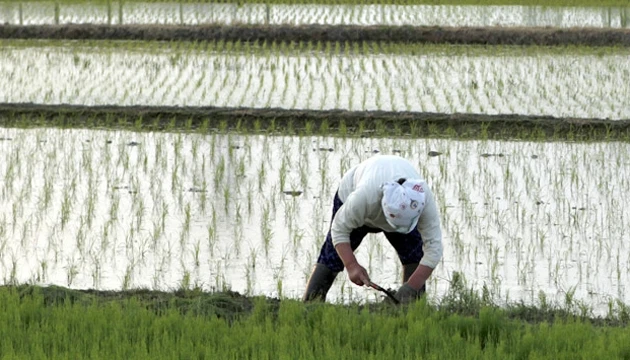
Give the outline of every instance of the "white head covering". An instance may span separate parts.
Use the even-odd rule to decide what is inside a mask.
[[[391,181],[387,182],[382,185],[383,195],[381,203],[384,214],[387,221],[397,232],[406,234],[412,231],[417,225],[419,217],[423,210],[425,203],[424,182],[416,179],[407,179],[402,185],[397,182]]]

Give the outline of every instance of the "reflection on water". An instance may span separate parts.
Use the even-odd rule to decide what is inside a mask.
[[[630,24],[630,7],[552,7],[530,6],[490,6],[420,5],[407,6],[391,5],[306,5],[225,4],[130,2],[64,4],[57,6],[52,2],[30,2],[0,2],[0,23],[21,24],[25,25],[40,24],[94,23],[103,24],[206,24],[210,23],[243,24],[327,24],[443,26],[532,26],[619,28],[628,28]]]
[[[358,54],[353,51],[336,53],[332,50],[288,53],[252,47],[248,50],[228,52],[214,48],[204,49],[183,46],[176,50],[166,46],[161,48],[142,43],[122,47],[86,45],[74,43],[42,48],[39,44],[25,46],[16,40],[16,47],[6,46],[0,49],[0,102],[17,103],[30,102],[43,104],[186,106],[208,106],[326,110],[330,109],[403,111],[453,113],[540,115],[560,117],[630,119],[630,107],[626,106],[630,90],[630,65],[628,49],[617,49],[602,53],[582,48],[555,54],[503,47],[501,51],[480,49],[476,54],[470,48],[434,47],[416,47],[418,55],[396,54]]]

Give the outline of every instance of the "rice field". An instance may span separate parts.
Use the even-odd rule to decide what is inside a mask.
[[[381,111],[448,114],[552,116],[574,125],[586,118],[622,127],[630,117],[630,49],[622,47],[563,47],[471,46],[351,42],[225,42],[0,40],[0,333],[2,358],[219,358],[223,359],[272,358],[629,358],[627,325],[630,321],[628,206],[630,182],[630,142],[586,138],[576,143],[570,133],[553,139],[534,131],[527,141],[516,132],[507,140],[492,140],[485,135],[457,138],[454,131],[427,134],[375,125],[376,131],[325,120],[315,126],[309,119],[285,130],[255,121],[247,133],[228,121],[199,117],[200,107],[255,109]],[[214,2],[204,1],[0,1],[0,25],[72,24],[285,24],[628,28],[630,9],[627,0],[403,0],[391,2],[346,0]],[[377,291],[352,285],[344,272],[339,275],[328,296],[329,304],[299,302],[329,226],[333,197],[342,174],[356,163],[379,154],[398,154],[413,161],[435,193],[442,221],[444,256],[427,285],[428,297],[407,307],[388,306]],[[381,235],[369,235],[355,254],[374,282],[395,289],[401,283],[399,258]],[[47,109],[40,105],[125,106],[182,108],[177,119],[143,119],[142,109],[130,116]]]
[[[0,103],[19,103],[95,105],[206,106],[324,110],[330,109],[403,111],[452,113],[545,115],[576,118],[629,119],[630,111],[626,100],[630,98],[630,50],[622,48],[520,48],[510,47],[405,45],[345,43],[256,44],[233,42],[170,45],[151,43],[119,42],[94,42],[90,43],[4,40],[0,49]]]
[[[345,25],[403,25],[426,26],[461,26],[544,27],[549,26],[565,28],[575,27],[626,28],[630,26],[630,6],[619,1],[619,6],[609,6],[603,3],[594,3],[590,6],[557,7],[546,3],[531,5],[498,4],[494,5],[428,4],[367,4],[363,3],[335,4],[318,3],[290,4],[268,2],[258,3],[188,2],[96,1],[90,2],[42,1],[10,2],[2,1],[0,5],[0,23],[26,25],[85,23],[96,24],[177,24],[192,25],[220,23],[225,24],[264,24],[275,25],[282,24],[301,25],[308,24]]]
[[[472,289],[486,289],[497,303],[521,302],[538,305],[542,298],[551,303],[586,306],[595,314],[604,314],[615,301],[628,302],[630,260],[626,240],[628,169],[628,143],[597,143],[474,141],[446,139],[362,138],[142,132],[88,129],[78,130],[47,128],[26,129],[0,128],[0,234],[0,273],[5,284],[56,284],[73,288],[114,290],[140,288],[166,290],[197,287],[207,290],[229,289],[245,294],[299,299],[328,227],[333,196],[341,174],[355,164],[377,153],[399,154],[412,160],[426,177],[439,202],[446,254],[427,287],[431,299],[439,299],[447,293],[454,272],[461,273]],[[377,283],[395,287],[399,282],[400,266],[392,249],[379,236],[370,236],[356,254]],[[371,302],[381,298],[376,292],[354,286],[342,274],[330,292],[332,302]]]

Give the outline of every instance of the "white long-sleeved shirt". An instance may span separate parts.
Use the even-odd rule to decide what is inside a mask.
[[[402,157],[386,155],[376,155],[349,170],[342,178],[338,191],[338,195],[343,204],[338,210],[333,220],[331,228],[333,246],[342,243],[350,243],[350,234],[353,229],[365,226],[382,229],[387,232],[395,232],[394,228],[386,221],[381,205],[382,194],[381,185],[388,181],[396,181],[401,178],[412,179],[422,179],[417,171],[411,163]],[[424,256],[419,263],[434,269],[442,258],[443,248],[439,214],[432,191],[428,186],[423,186],[425,193],[425,206],[420,216],[417,226],[422,238]]]

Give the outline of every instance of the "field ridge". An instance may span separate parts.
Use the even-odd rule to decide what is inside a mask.
[[[630,46],[630,29],[511,27],[450,27],[428,26],[369,26],[347,25],[233,25],[109,25],[87,24],[47,25],[6,25],[0,25],[0,38],[7,39],[101,40],[185,41],[231,41],[254,42],[374,42],[480,45],[559,46],[579,45],[584,46],[615,46],[626,47]]]
[[[298,302],[299,300],[258,295],[248,296],[227,289],[210,291],[198,289],[174,289],[170,291],[143,289],[114,290],[74,289],[58,286],[18,285],[4,285],[0,287],[0,292],[18,292],[21,297],[37,295],[41,296],[43,303],[48,306],[67,304],[89,305],[98,304],[118,303],[135,299],[149,309],[159,313],[169,309],[174,309],[183,314],[191,314],[197,316],[215,316],[231,321],[241,317],[251,315],[257,302],[264,302],[270,312],[277,314],[281,302]],[[443,311],[448,314],[456,314],[478,318],[484,307],[504,311],[507,318],[534,324],[557,321],[578,320],[599,327],[603,326],[624,327],[628,325],[627,307],[619,302],[614,312],[604,317],[578,311],[565,305],[553,304],[538,307],[521,303],[517,303],[500,306],[482,298],[474,290],[454,286],[446,297],[438,303],[430,305],[437,311]],[[347,304],[327,303],[327,306],[351,308],[373,312],[392,314],[406,306],[395,306],[385,302],[376,302],[367,304],[351,303]],[[306,303],[306,307],[319,306],[322,302]]]
[[[397,135],[403,136],[476,138],[546,140],[630,140],[630,119],[622,120],[559,118],[548,116],[466,114],[460,113],[451,114],[419,112],[326,110],[305,110],[270,108],[190,107],[168,106],[104,106],[17,104],[0,103],[0,125],[21,127],[40,126],[85,127],[117,127],[156,131],[174,129],[194,130],[192,129],[274,133],[279,131],[285,134],[366,135],[374,136]]]

